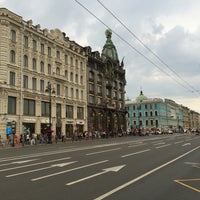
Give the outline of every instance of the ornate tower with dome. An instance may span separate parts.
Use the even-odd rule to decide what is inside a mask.
[[[106,41],[103,47],[101,55],[98,51],[92,52],[91,47],[85,47],[85,50],[88,57],[88,65],[87,70],[88,78],[87,76],[88,84],[88,130],[95,131],[102,132],[104,131],[112,135],[127,129],[126,128],[126,122],[125,97],[124,99],[126,81],[125,76],[125,72],[123,59],[120,64],[119,60],[117,50],[115,46],[112,41],[112,31],[108,29],[105,32],[106,37]]]

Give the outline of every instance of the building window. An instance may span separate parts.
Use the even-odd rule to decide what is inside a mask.
[[[48,47],[48,56],[51,57],[51,49],[52,48]]]
[[[59,59],[60,59],[60,51],[56,51],[56,58]]]
[[[68,97],[68,87],[65,87],[65,97]]]
[[[56,117],[61,118],[61,104],[56,104]]]
[[[148,116],[148,112],[145,112],[145,116],[147,117]]]
[[[10,71],[12,72],[10,72],[9,84],[13,86],[15,85],[15,72]]]
[[[79,91],[80,90],[76,89],[76,99],[79,99]]]
[[[71,88],[71,97],[73,100],[74,96],[74,90],[75,89]]]
[[[11,40],[12,42],[16,42],[16,31],[15,30],[11,30]]]
[[[28,48],[28,36],[24,36],[24,47]]]
[[[23,76],[23,88],[27,88],[26,89],[28,88],[28,76],[24,75]]]
[[[133,116],[134,117],[136,117],[136,113],[134,111]]]
[[[37,49],[37,44],[36,40],[32,40],[32,45],[33,51],[36,51]]]
[[[82,86],[83,82],[83,76],[80,76],[80,83]]]
[[[70,64],[72,68],[73,66],[73,58],[71,57],[70,60]]]
[[[16,114],[16,97],[14,97],[8,96],[8,107],[7,105],[8,109],[8,114]]]
[[[154,121],[156,122],[156,127],[158,127],[159,123],[158,124],[158,120]]]
[[[84,108],[82,107],[77,107],[77,119],[84,119]]]
[[[48,73],[50,76],[51,72],[51,66],[52,65],[48,64]]]
[[[83,62],[80,62],[80,66],[81,70],[85,69],[83,67]]]
[[[149,121],[151,122],[151,126],[153,126],[153,120]]]
[[[83,100],[83,91],[81,90],[80,96],[81,94],[80,99]]]
[[[89,79],[90,81],[94,81],[94,73],[90,71],[89,74]]]
[[[57,83],[56,88],[57,95],[60,95],[60,84],[58,84]]]
[[[44,62],[42,60],[40,63],[40,72],[43,73],[44,73]]]
[[[35,58],[33,58],[32,61],[32,68],[35,72],[37,69],[37,62]]]
[[[68,72],[69,71],[65,70],[65,77],[67,81],[68,79]]]
[[[50,102],[42,102],[41,105],[41,115],[44,116],[49,116],[50,112],[49,111]]]
[[[12,50],[10,52],[10,61],[11,63],[15,63],[15,52],[16,51]]]
[[[94,96],[90,95],[89,96],[89,103],[95,104],[93,103],[95,103],[95,99]]]
[[[91,84],[90,82],[89,87],[89,91],[90,93],[94,93],[94,84]]]
[[[145,109],[147,109],[147,104],[145,104]]]
[[[76,74],[75,77],[75,81],[78,85],[78,74]]]
[[[37,79],[36,78],[32,78],[32,90],[36,90],[37,88]]]
[[[66,118],[73,118],[73,106],[69,105],[66,105]]]
[[[24,100],[24,115],[29,115],[34,116],[35,114],[35,100],[25,99]]]
[[[44,54],[44,44],[42,43],[40,44],[41,54]]]
[[[40,80],[40,92],[44,92],[44,80]]]
[[[155,116],[158,116],[158,112],[156,110],[155,112]]]
[[[73,82],[73,73],[71,71],[70,76],[70,81]]]
[[[150,111],[150,115],[152,118],[153,114],[153,113],[154,112]]]
[[[68,57],[69,56],[65,55],[65,65],[68,64]]]
[[[23,60],[23,65],[24,67],[28,67],[28,56],[26,55],[24,55]]]
[[[77,69],[78,67],[78,60],[76,58],[75,65]]]

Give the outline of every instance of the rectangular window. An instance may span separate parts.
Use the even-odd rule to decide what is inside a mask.
[[[24,47],[28,48],[28,36],[24,36]]]
[[[50,76],[51,72],[51,66],[52,65],[48,64],[48,73]]]
[[[73,106],[69,105],[66,105],[66,118],[73,118]]]
[[[24,75],[23,76],[23,88],[28,88],[28,76]]]
[[[56,117],[62,118],[61,117],[61,104],[56,104]]]
[[[16,32],[13,30],[11,30],[11,40],[12,42],[16,42]]]
[[[50,112],[50,108],[49,110],[50,106],[50,103],[48,102],[42,102],[41,109],[41,115],[44,116],[49,116]]]
[[[65,87],[65,97],[68,97],[68,87]]]
[[[84,119],[84,108],[82,107],[77,107],[77,119]]]
[[[32,78],[32,90],[37,90],[37,85],[36,82],[37,84],[37,79],[36,78]]]
[[[34,116],[35,114],[35,100],[28,99],[24,99],[24,110],[23,108],[24,112],[23,111],[24,115],[29,115]]]
[[[61,91],[60,90],[60,84],[57,84],[56,89],[57,95],[60,95]]]
[[[7,105],[8,109],[8,114],[16,114],[16,97],[14,97],[8,96],[8,107]]]
[[[15,84],[15,72],[10,72],[10,85],[14,86]]]
[[[40,45],[41,49],[41,53],[44,54],[44,44],[42,42]]]
[[[51,49],[52,48],[48,47],[48,56],[51,57]]]
[[[40,80],[40,92],[44,92],[44,80]]]
[[[37,49],[37,44],[36,40],[32,40],[32,45],[33,51],[36,51]]]

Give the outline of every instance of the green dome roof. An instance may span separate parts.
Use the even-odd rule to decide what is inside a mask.
[[[102,53],[102,57],[105,59],[112,59],[114,61],[118,61],[118,54],[114,44],[113,43],[111,39],[112,33],[113,32],[109,29],[108,28],[105,32],[106,38],[107,38],[106,43],[103,48]]]
[[[148,99],[145,95],[144,96],[142,91],[141,90],[140,94],[136,99],[137,102],[141,102]]]

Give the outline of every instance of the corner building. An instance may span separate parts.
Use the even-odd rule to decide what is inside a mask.
[[[87,57],[86,57],[82,47],[73,41],[70,41],[68,37],[58,29],[50,30],[45,29],[41,30],[40,25],[33,26],[32,20],[25,21],[19,16],[4,8],[0,8],[0,96],[0,134],[4,137],[8,134],[10,125],[13,121],[16,122],[16,134],[18,135],[28,130],[32,133],[40,134],[45,132],[49,124],[51,124],[51,129],[54,130],[54,134],[64,133],[69,138],[75,129],[82,131],[87,130],[87,109],[86,70]],[[49,84],[51,89],[48,93],[46,89]]]
[[[92,131],[100,133],[105,132],[112,135],[116,134],[121,131],[126,130],[126,112],[124,103],[125,103],[124,97],[125,91],[126,80],[125,79],[125,73],[123,61],[120,64],[118,57],[117,51],[111,39],[112,33],[110,30],[106,30],[106,42],[104,46],[101,54],[97,51],[92,52],[91,47],[85,47],[85,50],[88,57],[87,74],[87,83],[88,105],[87,103],[88,111],[88,131]]]

